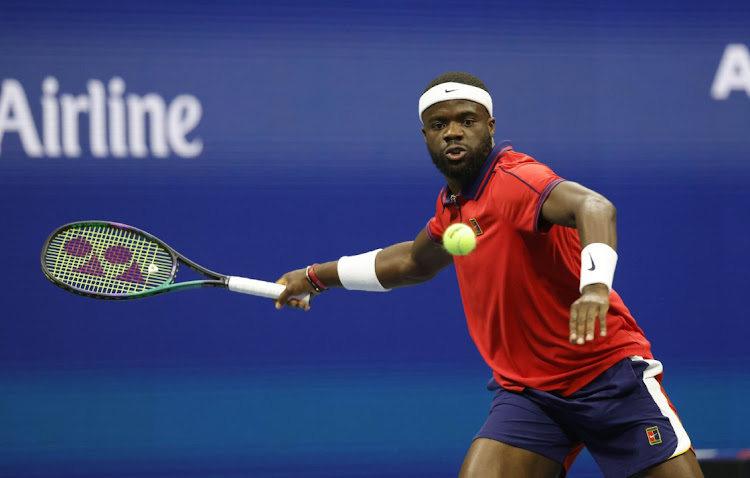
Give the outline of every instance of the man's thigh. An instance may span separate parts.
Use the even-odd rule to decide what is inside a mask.
[[[560,470],[570,465],[582,446],[561,427],[545,410],[522,393],[499,389],[493,399],[490,412],[484,424],[477,434],[467,456],[464,466],[465,470],[488,469],[502,469],[506,476],[517,476],[508,470],[524,470],[519,476],[548,476],[529,474],[528,470],[535,470],[539,467],[554,473],[550,476],[558,476]],[[482,476],[468,474],[464,476]],[[498,476],[492,474],[486,476]]]
[[[477,438],[472,444],[467,454],[460,472],[459,478],[494,478],[498,477],[531,478],[558,478],[561,474],[563,467],[560,463],[539,454],[490,439],[484,438]]]
[[[622,478],[632,476],[644,470],[666,470],[681,464],[688,464],[689,456],[678,458],[690,451],[690,439],[660,385],[659,378],[663,370],[661,363],[655,360],[645,360],[639,357],[634,357],[618,362],[585,387],[567,397],[560,397],[544,392],[529,390],[526,395],[541,406],[570,433],[585,444],[605,476]],[[682,476],[678,474],[660,474],[655,476]]]
[[[703,478],[703,474],[701,470],[697,459],[692,450],[690,450],[678,456],[677,456],[634,475],[633,478]]]
[[[630,476],[644,470],[677,458],[689,451],[691,444],[690,439],[671,405],[658,380],[663,370],[661,363],[655,360],[627,359],[608,370],[608,380],[597,389],[594,383],[585,399],[574,401],[579,406],[591,406],[591,417],[599,418],[599,424],[576,430],[603,471],[609,476]],[[682,462],[688,458],[683,457],[669,466]]]

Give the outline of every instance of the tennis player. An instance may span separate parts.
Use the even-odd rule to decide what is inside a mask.
[[[616,209],[604,196],[555,174],[549,167],[515,150],[509,142],[494,143],[495,124],[492,99],[483,81],[465,72],[448,72],[432,81],[419,100],[419,114],[427,149],[447,184],[437,196],[436,213],[414,240],[289,272],[277,281],[287,286],[275,305],[309,309],[308,303],[290,298],[303,293],[318,294],[331,287],[378,292],[428,281],[449,264],[454,264],[471,337],[494,374],[488,386],[494,393],[489,415],[472,442],[460,472],[460,477],[517,477],[554,478],[564,476],[580,450],[586,445],[606,477],[694,478],[703,477],[687,434],[661,386],[662,364],[653,358],[650,344],[612,285],[617,260]],[[467,256],[450,256],[441,245],[443,231],[456,221],[471,225],[477,237],[476,249]]]

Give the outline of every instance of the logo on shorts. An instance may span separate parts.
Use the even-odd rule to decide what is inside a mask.
[[[657,426],[646,428],[646,432],[650,445],[654,445],[662,443],[661,436]]]
[[[475,218],[471,218],[469,221],[475,233],[475,235],[479,235],[483,234],[483,232]]]

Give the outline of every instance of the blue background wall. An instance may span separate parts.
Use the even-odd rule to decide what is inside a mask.
[[[98,302],[68,294],[48,283],[39,270],[39,251],[46,236],[59,225],[80,219],[112,219],[149,230],[192,259],[220,272],[274,280],[288,270],[413,238],[433,213],[434,199],[443,182],[429,160],[419,128],[417,100],[427,82],[447,70],[465,70],[483,78],[494,96],[498,140],[506,139],[566,177],[602,192],[618,206],[620,261],[615,284],[666,366],[665,386],[697,448],[731,450],[750,447],[748,315],[745,307],[750,164],[750,95],[736,90],[723,101],[711,97],[711,86],[727,44],[750,44],[748,2],[503,2],[273,2],[29,2],[3,1],[0,7],[0,80],[16,80],[23,88],[37,129],[42,136],[42,82],[56,77],[60,94],[83,95],[89,80],[123,79],[128,95],[158,94],[168,104],[179,95],[192,95],[202,104],[202,118],[186,139],[204,144],[197,157],[93,157],[87,113],[80,116],[81,157],[30,157],[16,131],[7,128],[0,140],[0,216],[7,232],[0,236],[5,271],[0,278],[0,476],[218,477],[251,476],[455,476],[472,437],[485,418],[492,395],[483,388],[490,374],[467,335],[453,270],[422,286],[380,294],[332,291],[317,299],[311,312],[275,311],[271,302],[223,291],[200,290],[129,302]],[[590,457],[583,456],[573,476],[598,476]]]

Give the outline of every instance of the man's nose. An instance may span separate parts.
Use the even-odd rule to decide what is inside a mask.
[[[463,136],[463,132],[461,128],[459,123],[451,121],[447,124],[444,130],[443,137],[445,141],[449,141],[457,139],[461,139]]]

